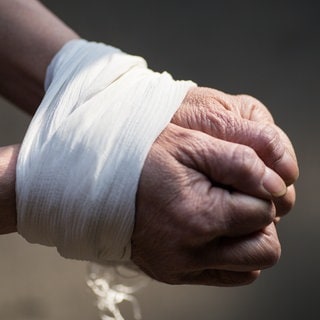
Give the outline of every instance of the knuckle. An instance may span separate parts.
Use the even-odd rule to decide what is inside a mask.
[[[264,261],[264,267],[270,267],[274,265],[279,261],[281,254],[281,247],[280,242],[274,239],[269,239],[266,244],[263,251]]]
[[[247,253],[241,256],[241,264],[250,266],[256,270],[269,268],[276,264],[279,260],[281,255],[281,246],[279,241],[276,236],[268,235],[263,232],[259,232],[259,236],[251,244],[249,243],[244,244],[242,248],[243,252]]]
[[[236,96],[239,100],[240,104],[244,110],[248,110],[248,118],[254,120],[261,117],[262,114],[265,121],[266,121],[270,123],[274,123],[273,117],[267,108],[261,101],[256,98],[246,94],[242,94]]]
[[[267,110],[266,106],[258,99],[250,95],[246,94],[241,94],[236,96],[241,100],[241,102],[251,109],[260,109]]]
[[[236,96],[248,105],[251,105],[264,106],[262,102],[256,98],[248,94],[241,94],[239,95]]]

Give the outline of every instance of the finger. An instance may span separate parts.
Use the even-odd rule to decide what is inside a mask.
[[[293,147],[287,135],[278,127],[277,128],[278,132],[280,136],[281,142],[282,140],[285,145],[285,152],[282,157],[279,158],[279,161],[275,162],[274,167],[273,165],[274,170],[280,174],[288,185],[292,184],[298,179],[299,175],[299,169],[296,155]]]
[[[299,170],[295,153],[291,144],[288,138],[279,128],[274,125],[255,122],[248,120],[238,118],[232,114],[228,114],[224,111],[220,114],[207,114],[207,126],[198,126],[196,122],[189,121],[189,128],[196,130],[200,130],[214,137],[228,141],[248,146],[255,150],[258,155],[265,163],[269,167],[277,172],[283,179],[287,185],[289,185],[296,181],[299,175]]]
[[[288,187],[287,188],[287,192],[283,197],[275,198],[274,197],[273,202],[276,208],[276,215],[277,217],[281,217],[287,214],[293,207],[295,203],[296,196],[295,189],[293,185],[292,185]]]
[[[271,115],[265,106],[259,101],[249,96],[232,96],[216,90],[204,88],[196,88],[190,92],[173,118],[172,122],[184,127],[204,132],[212,136],[228,141],[243,144],[252,147],[265,163],[282,177],[288,185],[292,183],[297,179],[299,172],[296,158],[293,147],[288,138],[281,129],[275,126]]]
[[[232,143],[211,137],[201,132],[186,129],[170,124],[167,128],[167,133],[170,129],[173,133],[165,138],[170,140],[168,151],[172,153],[177,160],[186,166],[204,174],[210,179],[213,185],[222,185],[247,194],[268,199],[275,197],[283,196],[286,192],[286,187],[280,176],[266,166],[253,150],[253,149],[246,146]]]
[[[250,147],[256,151],[256,152],[266,165],[278,173],[286,183],[288,185],[293,183],[298,179],[299,171],[297,161],[294,151],[290,142],[286,135],[278,128],[274,125],[255,122],[243,119],[232,119],[233,126],[228,125],[228,128],[223,130],[223,134],[220,134],[221,130],[215,133],[215,137],[228,141],[245,145]]]
[[[201,194],[193,196],[195,203],[201,203],[201,198],[203,206],[197,210],[194,209],[197,220],[193,222],[193,227],[197,232],[197,241],[193,241],[192,245],[197,247],[208,243],[219,237],[237,237],[254,233],[264,228],[274,221],[276,217],[275,211],[275,207],[271,201],[264,200],[236,192],[232,192],[219,188],[212,187],[207,195]]]
[[[219,242],[208,244],[202,253],[202,257],[197,258],[200,262],[203,258],[201,264],[197,267],[209,269],[210,267],[214,269],[242,272],[246,272],[264,269],[272,266],[280,260],[281,248],[274,224],[272,223],[261,231],[246,236],[234,238],[221,238]]]
[[[299,171],[297,163],[297,160],[293,146],[286,134],[280,128],[275,125],[271,114],[264,104],[255,98],[248,95],[238,95],[234,97],[233,108],[239,110],[242,118],[261,124],[265,124],[274,128],[279,136],[279,138],[275,139],[270,146],[272,150],[280,143],[284,145],[284,152],[276,154],[279,160],[272,163],[272,167],[275,171],[279,173],[282,178],[286,181],[287,185],[289,185],[296,181],[299,175]],[[272,135],[269,137],[272,138]]]
[[[253,148],[266,165],[278,173],[288,186],[289,185],[295,182],[299,175],[299,170],[296,157],[292,146],[287,136],[279,128],[274,125],[255,122],[248,120],[238,119],[239,124],[237,126],[233,131],[230,129],[228,133],[228,138],[225,140],[245,145]]]
[[[257,279],[260,274],[260,271],[244,272],[239,272],[220,270],[211,269],[207,269],[202,271],[190,273],[180,278],[179,284],[189,284],[204,285],[226,287],[230,287],[247,285],[251,283]]]

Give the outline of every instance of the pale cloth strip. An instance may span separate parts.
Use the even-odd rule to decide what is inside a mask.
[[[145,62],[142,58],[126,54],[110,46],[81,40],[73,40],[65,45],[54,58],[47,70],[46,85],[46,94],[31,123],[22,145],[18,160],[16,188],[17,198],[18,232],[30,242],[56,247],[61,255],[68,258],[93,261],[104,264],[110,261],[128,260],[130,256],[130,241],[134,224],[136,190],[144,162],[153,142],[167,125],[188,91],[195,84],[189,81],[174,81],[168,73],[157,73],[148,69]]]

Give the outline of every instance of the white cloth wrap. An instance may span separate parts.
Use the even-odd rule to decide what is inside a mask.
[[[61,255],[68,258],[106,263],[110,261],[127,261],[130,257],[130,242],[134,224],[135,200],[139,179],[144,162],[152,144],[169,122],[188,91],[195,84],[189,81],[174,81],[168,73],[157,73],[148,69],[145,62],[142,58],[126,54],[113,47],[82,40],[73,40],[65,45],[55,56],[47,70],[46,85],[46,94],[33,119],[24,139],[18,159],[16,184],[18,223],[18,232],[31,243],[37,243],[56,247]]]

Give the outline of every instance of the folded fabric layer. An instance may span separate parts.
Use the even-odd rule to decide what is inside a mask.
[[[46,94],[31,123],[22,145],[18,160],[16,187],[17,198],[18,232],[30,242],[56,247],[63,257],[106,263],[112,261],[128,260],[130,256],[130,241],[134,224],[135,200],[139,179],[143,165],[152,144],[169,122],[193,83],[189,81],[174,81],[168,73],[157,73],[148,69],[145,62],[142,58],[126,54],[115,48],[102,44],[78,40],[73,40],[65,45],[53,59],[47,71],[46,84]]]

